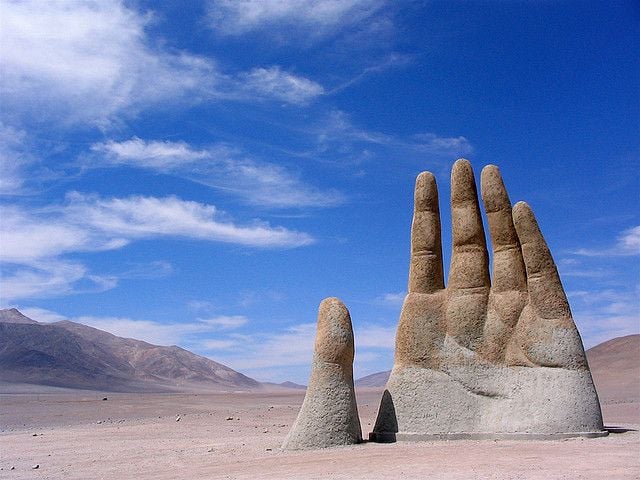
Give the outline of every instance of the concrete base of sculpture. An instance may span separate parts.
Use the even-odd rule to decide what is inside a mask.
[[[356,401],[353,379],[353,367],[354,350],[352,326],[348,311],[342,302],[336,298],[329,298],[322,302],[319,309],[317,333],[311,373],[306,394],[299,414],[281,448],[291,450],[321,448],[354,444],[362,442],[362,436]]]
[[[375,427],[369,440],[380,442],[390,442],[398,440],[420,440],[474,438],[478,439],[495,438],[519,439],[524,438],[560,438],[576,436],[592,437],[605,435],[599,402],[589,371],[542,367],[499,367],[490,365],[448,367],[446,372],[417,367],[396,367],[392,372],[382,399]]]
[[[378,443],[391,443],[408,441],[409,442],[432,441],[476,440],[559,440],[571,438],[597,438],[609,435],[608,430],[596,432],[583,432],[559,434],[511,433],[512,434],[483,433],[433,434],[399,433],[395,434],[370,432],[368,441]]]

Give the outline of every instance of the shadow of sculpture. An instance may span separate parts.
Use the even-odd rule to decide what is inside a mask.
[[[615,426],[604,426],[605,430],[612,434],[621,434],[631,432],[636,432],[637,430],[635,429],[623,427]]]
[[[371,432],[369,436],[369,441],[380,443],[392,443],[396,442],[396,434],[398,431],[398,425],[394,403],[391,393],[385,389],[380,404],[378,416],[375,423],[374,432]]]

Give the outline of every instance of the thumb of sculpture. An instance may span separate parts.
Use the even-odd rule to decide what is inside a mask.
[[[346,307],[338,298],[327,298],[321,302],[318,315],[317,328],[311,375],[309,380],[305,398],[297,418],[283,444],[282,449],[307,449],[339,446],[360,443],[362,439],[361,428],[357,408],[353,379],[354,340],[350,316]]]

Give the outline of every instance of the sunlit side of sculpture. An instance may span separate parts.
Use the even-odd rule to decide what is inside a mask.
[[[434,176],[427,171],[419,175],[416,182],[408,290],[401,312],[397,333],[394,366],[387,384],[371,439],[375,441],[393,441],[403,439],[508,437],[595,436],[604,435],[600,406],[577,329],[552,256],[529,206],[521,201],[512,208],[498,168],[491,165],[484,168],[481,178],[482,199],[488,220],[493,256],[493,274],[489,275],[489,258],[473,172],[469,161],[457,160],[451,173],[452,253],[448,282],[444,283],[438,193]]]

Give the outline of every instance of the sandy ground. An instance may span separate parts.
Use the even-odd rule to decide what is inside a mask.
[[[435,479],[525,479],[640,478],[640,403],[603,404],[606,425],[617,431],[604,438],[545,441],[475,441],[467,440],[385,444],[367,443],[355,446],[303,452],[282,452],[279,447],[296,416],[304,395],[304,391],[212,394],[124,394],[58,391],[53,393],[0,394],[0,479],[177,479],[254,479],[378,479],[382,478]],[[381,393],[379,389],[357,391],[363,432],[367,435],[374,421]]]

